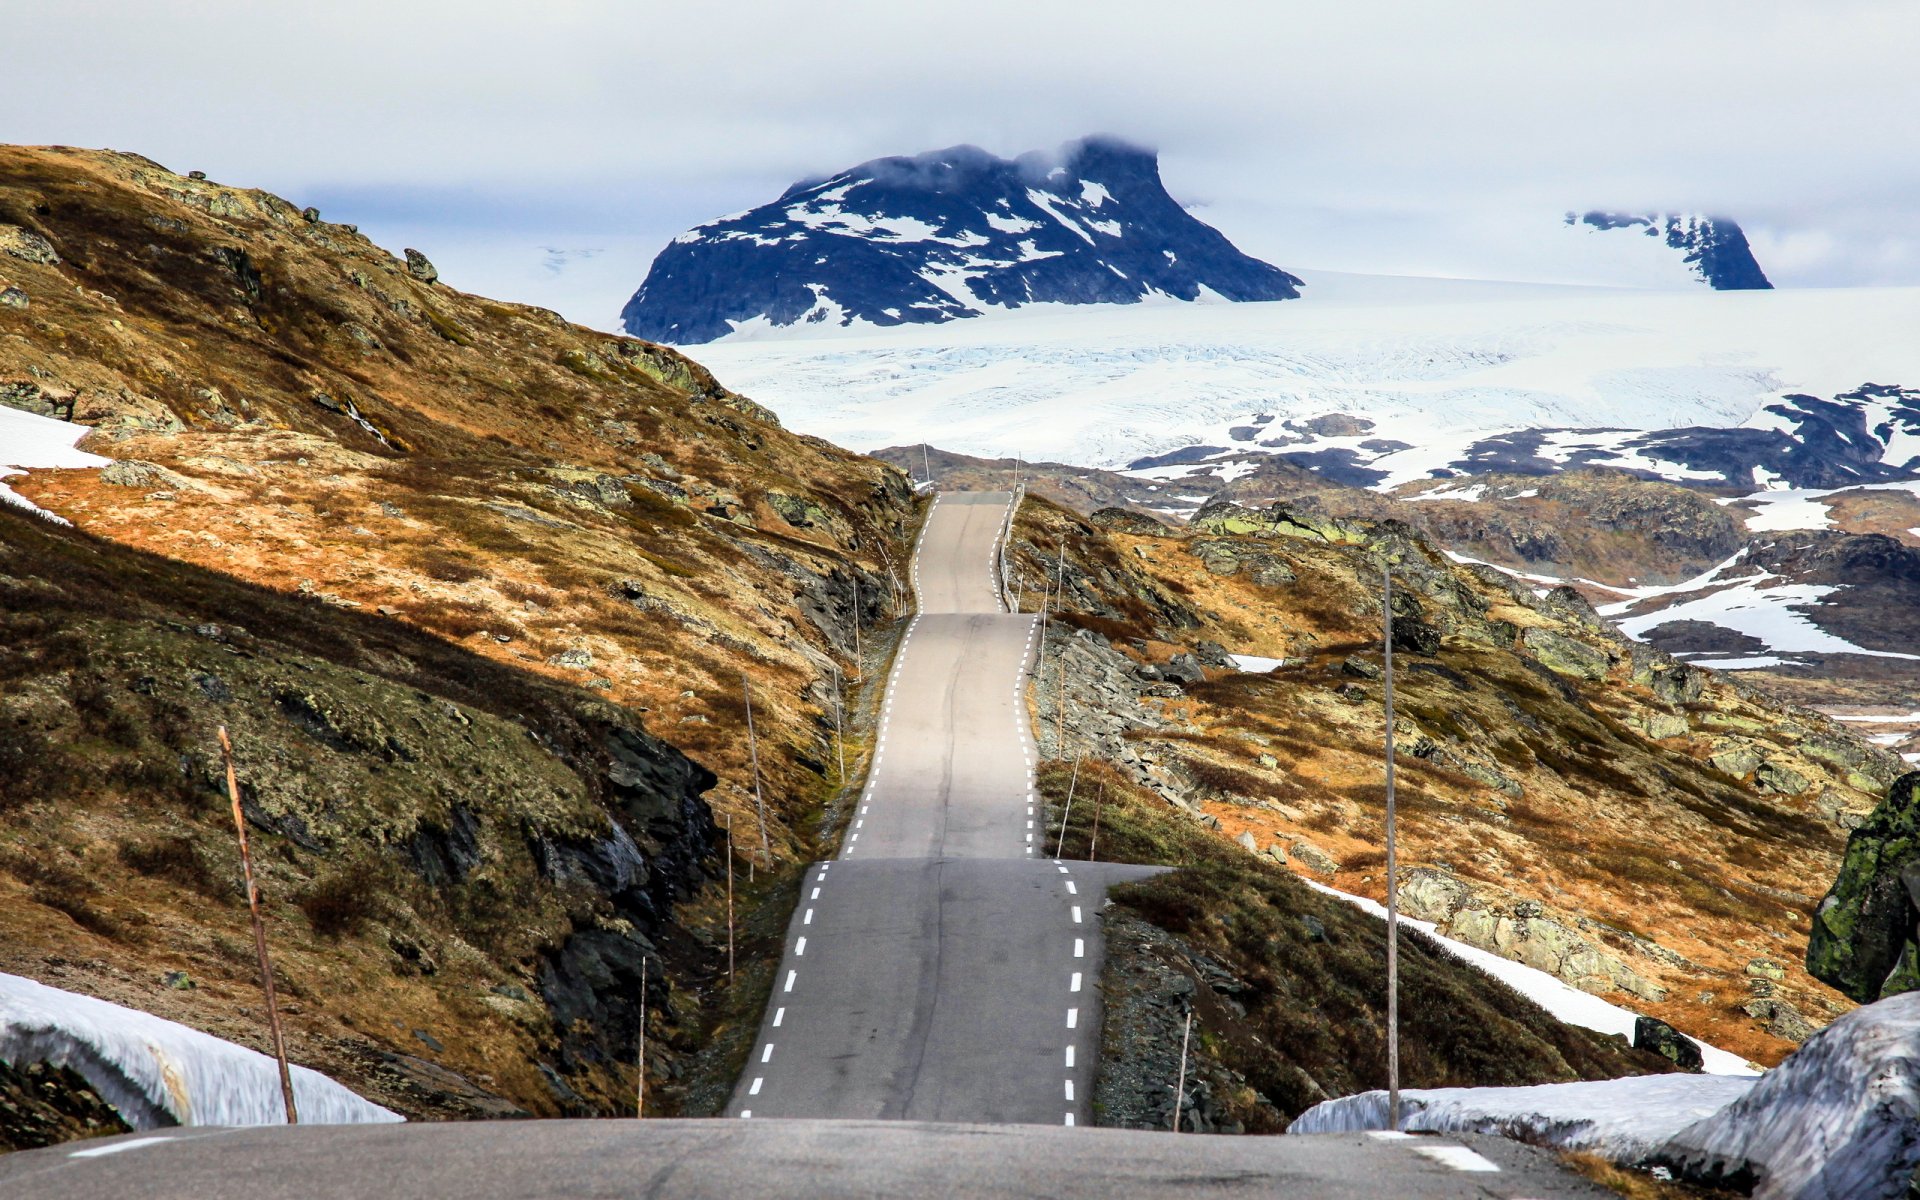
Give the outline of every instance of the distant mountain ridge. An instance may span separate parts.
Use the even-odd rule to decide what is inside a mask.
[[[1693,214],[1630,214],[1590,211],[1580,216],[1568,211],[1564,222],[1569,226],[1584,226],[1597,231],[1638,231],[1647,237],[1661,239],[1669,249],[1681,252],[1681,260],[1690,273],[1715,290],[1770,290],[1773,286],[1754,257],[1741,227],[1731,219]]]
[[[873,160],[825,179],[798,183],[771,203],[697,227],[677,237],[655,260],[644,283],[622,311],[622,327],[634,336],[681,345],[712,341],[759,320],[771,326],[938,323],[1032,303],[1131,304],[1156,296],[1192,301],[1211,296],[1238,302],[1297,298],[1300,279],[1236,249],[1222,234],[1190,215],[1164,190],[1154,152],[1102,135],[1069,144],[1054,154],[1031,153],[1009,161],[972,146]]]

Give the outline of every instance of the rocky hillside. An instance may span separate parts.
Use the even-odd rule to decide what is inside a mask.
[[[1621,636],[1570,588],[1538,596],[1496,569],[1456,564],[1405,524],[1214,504],[1179,533],[1134,514],[1103,512],[1087,519],[1029,500],[1017,527],[1019,564],[1029,605],[1042,577],[1064,576],[1064,610],[1053,627],[1038,712],[1044,750],[1056,760],[1087,753],[1118,778],[1257,857],[1352,893],[1382,898],[1380,742],[1379,568],[1391,560],[1399,589],[1395,612],[1405,907],[1458,939],[1515,958],[1755,1060],[1769,1063],[1848,1003],[1800,967],[1820,882],[1833,876],[1847,831],[1870,811],[1902,766],[1822,715],[1786,706]],[[1269,673],[1235,671],[1227,650],[1281,660]]]
[[[820,180],[802,181],[768,204],[707,223],[679,236],[656,258],[646,279],[622,312],[623,328],[634,335],[680,345],[709,342],[745,327],[935,324],[1033,303],[1130,304],[1151,297],[1274,300],[1298,297],[1299,278],[1242,253],[1167,195],[1154,153],[1109,137],[1091,137],[1059,149],[1006,161],[970,145],[867,162]]]
[[[105,470],[36,472],[15,489],[78,527],[77,539],[16,518],[3,527],[15,636],[0,718],[36,760],[87,765],[0,814],[11,885],[7,969],[224,1030],[243,1004],[245,965],[221,958],[234,914],[196,897],[231,885],[207,758],[216,720],[234,726],[278,924],[291,928],[295,1042],[402,1111],[617,1111],[631,1093],[634,956],[658,947],[687,1029],[729,1018],[712,992],[716,822],[763,868],[813,856],[819,807],[832,793],[833,680],[856,677],[856,624],[876,635],[901,604],[912,496],[901,472],[783,430],[773,416],[671,350],[570,326],[552,313],[452,292],[418,251],[398,259],[355,231],[274,196],[175,173],[137,156],[66,149],[0,149],[0,276],[19,297],[0,307],[0,402],[93,427],[86,447],[117,461]],[[386,1054],[417,1060],[426,1096],[382,1081]],[[766,811],[764,851],[746,738],[749,687]],[[34,614],[49,604],[73,610],[71,635]],[[375,1015],[384,994],[404,1016]]]

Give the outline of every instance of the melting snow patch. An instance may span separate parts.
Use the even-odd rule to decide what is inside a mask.
[[[266,1055],[147,1013],[47,986],[22,977],[0,974],[0,1061],[18,1063],[46,1062],[75,1069],[135,1130],[177,1125],[257,1125],[285,1123],[277,1063]],[[303,1124],[397,1123],[400,1116],[363,1098],[318,1072],[295,1065],[292,1070],[298,1115]]]
[[[89,468],[107,466],[111,460],[75,449],[75,443],[91,431],[86,427],[37,415],[0,405],[0,480],[37,468]],[[41,509],[0,481],[0,501],[20,506],[61,524],[69,523]]]
[[[1232,654],[1228,655],[1239,671],[1249,673],[1269,673],[1282,664],[1282,659],[1250,655]]]

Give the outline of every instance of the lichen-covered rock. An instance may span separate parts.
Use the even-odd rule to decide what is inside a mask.
[[[58,265],[61,261],[52,244],[40,234],[16,225],[0,224],[0,252],[25,262],[51,266]]]
[[[1295,538],[1337,545],[1368,545],[1373,539],[1372,531],[1363,523],[1293,510],[1279,503],[1259,512],[1222,499],[1205,504],[1190,520],[1190,527],[1197,532],[1225,535]]]
[[[0,306],[23,310],[29,307],[30,301],[28,294],[17,286],[10,286],[0,291]]]
[[[1682,1071],[1699,1072],[1703,1065],[1703,1056],[1697,1043],[1680,1033],[1671,1025],[1656,1018],[1641,1016],[1636,1019],[1633,1037],[1634,1048],[1649,1050],[1669,1059]]]
[[[1806,958],[1809,973],[1863,1004],[1920,987],[1920,965],[1916,965],[1916,922],[1920,912],[1920,771],[1898,778],[1880,806],[1850,836],[1839,874],[1814,915]]]
[[[1229,576],[1240,575],[1263,587],[1281,587],[1295,582],[1297,577],[1291,566],[1278,556],[1254,543],[1225,539],[1196,539],[1187,545],[1188,552],[1199,558],[1206,569],[1212,574]]]
[[[1338,863],[1324,851],[1310,842],[1303,839],[1296,839],[1289,847],[1292,859],[1318,874],[1331,876],[1338,872]]]
[[[1106,507],[1094,511],[1088,518],[1089,522],[1099,528],[1126,535],[1160,537],[1168,536],[1171,532],[1168,527],[1145,513],[1117,507]]]
[[[1546,628],[1535,627],[1526,629],[1522,635],[1524,645],[1538,661],[1557,673],[1591,681],[1598,681],[1606,676],[1612,660],[1606,652],[1584,642]]]
[[[404,252],[406,258],[408,272],[412,277],[425,283],[432,284],[438,281],[439,277],[437,269],[425,255],[416,249],[406,248]]]

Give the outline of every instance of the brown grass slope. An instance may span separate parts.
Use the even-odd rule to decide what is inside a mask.
[[[0,841],[38,846],[43,805],[99,826],[74,843],[109,850],[75,878],[97,876],[149,817],[176,831],[135,847],[108,891],[35,879],[25,850],[8,861],[19,890],[109,914],[96,930],[59,905],[26,903],[11,914],[12,968],[240,1034],[244,988],[222,994],[222,1017],[180,995],[147,994],[173,944],[204,947],[232,913],[189,903],[194,888],[231,886],[217,820],[186,816],[172,759],[204,755],[217,717],[258,750],[256,835],[277,869],[280,916],[312,930],[310,972],[345,971],[362,1008],[333,1009],[326,986],[298,999],[321,1045],[351,1015],[368,1047],[444,1063],[528,1111],[618,1111],[630,1089],[632,1052],[612,1049],[631,1029],[630,962],[640,916],[710,936],[719,912],[709,876],[679,862],[656,864],[640,826],[626,832],[665,881],[644,915],[568,898],[573,883],[604,899],[638,891],[607,863],[571,866],[539,849],[555,828],[609,830],[579,748],[562,733],[585,719],[651,733],[718,777],[704,799],[760,858],[743,689],[751,685],[773,868],[814,856],[823,806],[841,784],[831,765],[834,673],[855,677],[856,622],[883,653],[885,622],[905,609],[903,545],[915,514],[902,473],[793,432],[674,351],[569,325],[549,311],[472,297],[431,280],[356,232],[266,193],[178,175],[135,155],[61,148],[0,148],[0,243],[52,250],[0,256],[0,282],[27,294],[27,307],[0,307],[0,403],[93,426],[86,448],[120,461],[106,471],[37,472],[18,489],[92,536],[259,586],[174,583],[195,613],[93,613],[40,558],[66,542],[36,541],[35,572],[87,623],[85,663],[68,662],[62,628],[37,625],[0,697],[0,728],[27,731],[72,770],[0,817]],[[700,995],[708,977],[687,948],[690,1022],[659,1069],[673,1071],[734,1007]],[[83,538],[102,592],[139,592],[164,572]],[[517,864],[464,916],[448,871],[492,857],[495,837]],[[353,1077],[416,1111],[488,1111],[492,1100],[456,1101],[457,1082],[411,1100],[367,1071]],[[547,986],[541,955],[572,943],[578,952]],[[153,907],[167,935],[138,936],[136,913]],[[411,989],[395,1017],[372,1015],[394,988]],[[400,981],[416,950],[438,969]],[[245,629],[228,640],[190,632],[202,624]],[[318,839],[316,810],[347,824]],[[28,619],[45,597],[30,588],[16,615]],[[604,1002],[575,1012],[563,999],[584,993]],[[435,830],[416,854],[410,831]]]

